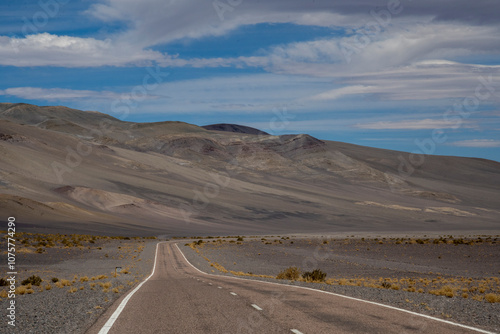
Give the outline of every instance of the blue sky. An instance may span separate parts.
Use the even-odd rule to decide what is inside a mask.
[[[500,160],[500,39],[499,2],[486,0],[472,2],[464,0],[447,1],[371,0],[270,0],[263,2],[244,0],[104,0],[98,1],[31,0],[19,2],[9,1],[0,5],[0,102],[25,102],[40,105],[62,105],[87,110],[98,110],[128,121],[153,121],[178,120],[200,125],[216,123],[235,123],[257,127],[273,134],[308,133],[318,138],[418,153],[466,156]]]

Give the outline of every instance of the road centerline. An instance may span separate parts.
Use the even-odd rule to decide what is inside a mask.
[[[252,307],[259,311],[262,311],[263,309],[259,307],[259,306],[255,304],[251,304]]]

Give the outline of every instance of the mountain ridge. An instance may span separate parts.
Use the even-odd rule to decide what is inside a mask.
[[[157,233],[175,235],[230,233],[322,233],[339,231],[498,230],[500,218],[500,163],[482,159],[436,156],[424,156],[424,164],[409,174],[400,172],[400,158],[408,159],[408,153],[366,147],[345,143],[320,140],[306,134],[277,136],[211,130],[181,122],[138,123],[124,122],[105,114],[81,111],[64,107],[40,107],[19,103],[14,110],[0,104],[0,211],[6,215],[18,215],[29,231],[59,231],[135,235]]]

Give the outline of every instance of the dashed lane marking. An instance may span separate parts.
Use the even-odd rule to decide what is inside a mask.
[[[259,311],[262,311],[263,309],[259,307],[259,306],[255,304],[251,304],[252,307]]]

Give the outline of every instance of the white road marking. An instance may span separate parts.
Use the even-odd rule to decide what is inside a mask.
[[[292,332],[296,334],[303,334],[303,333],[296,329],[291,329],[291,333]]]
[[[236,296],[237,296],[237,294],[233,292],[230,292],[231,295]]]
[[[107,334],[123,310],[130,299],[142,286],[145,283],[154,275],[156,267],[156,263],[158,250],[158,247],[161,242],[156,245],[155,257],[153,269],[151,274],[123,299],[121,303],[101,329],[98,334]]]
[[[252,307],[259,311],[262,311],[263,309],[259,307],[259,306],[255,304],[251,304]]]
[[[496,334],[496,333],[480,329],[470,326],[460,324],[449,321],[418,313],[399,308],[392,306],[370,301],[360,299],[325,291],[315,289],[306,287],[296,286],[277,283],[272,282],[260,281],[236,277],[218,275],[205,273],[197,268],[189,262],[180,249],[176,243],[175,245],[180,252],[185,261],[193,268],[199,272],[206,275],[214,276],[220,278],[224,278],[257,282],[265,284],[284,286],[297,289],[304,289],[313,291],[332,295],[343,298],[357,301],[379,306],[399,311],[432,320],[467,329],[475,331],[486,334]]]

